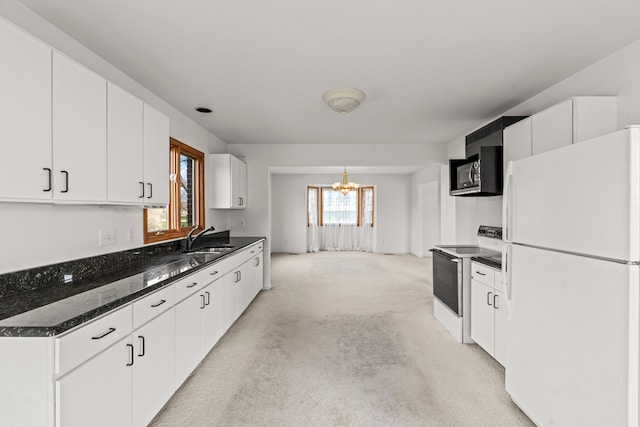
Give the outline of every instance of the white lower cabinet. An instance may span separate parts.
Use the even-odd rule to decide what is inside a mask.
[[[111,427],[115,426],[124,427],[132,425],[132,350],[131,337],[127,336],[92,359],[56,381],[56,426],[61,427]]]
[[[146,426],[250,303],[262,287],[262,243],[258,243],[157,291],[59,336],[35,338],[0,337],[0,373],[9,392],[1,395],[16,410],[0,411],[0,425],[16,425],[16,419],[23,425],[53,427],[111,427]],[[19,360],[29,364],[30,369],[15,369]]]
[[[176,362],[175,348],[176,338],[175,310],[172,308],[155,319],[132,333],[132,338],[134,349],[134,363],[132,367],[133,375],[133,426],[146,426],[160,410],[165,403],[170,399],[176,388],[175,376]]]
[[[506,304],[502,287],[501,271],[491,268],[476,262],[472,262],[471,297],[471,333],[472,339],[500,363],[504,365],[507,335],[506,331],[507,321]]]

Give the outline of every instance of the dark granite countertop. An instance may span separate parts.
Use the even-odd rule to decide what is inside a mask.
[[[263,240],[263,237],[229,237],[227,232],[222,239],[212,240],[210,244],[226,243],[234,248],[222,253],[185,253],[180,244],[166,244],[161,247],[147,247],[40,268],[0,276],[0,284],[6,294],[0,295],[0,336],[54,336],[172,283],[179,279],[229,256],[246,247]],[[11,293],[6,290],[13,287],[19,290]]]

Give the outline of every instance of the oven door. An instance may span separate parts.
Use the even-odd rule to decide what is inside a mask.
[[[462,261],[461,259],[436,249],[431,249],[433,256],[433,287],[434,295],[445,304],[460,317],[462,317]]]

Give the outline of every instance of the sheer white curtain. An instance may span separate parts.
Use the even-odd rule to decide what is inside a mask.
[[[334,224],[320,226],[314,225],[308,226],[307,247],[307,252],[317,252],[322,250],[331,251],[360,251],[373,252],[373,240],[374,228],[368,225],[363,226],[349,225],[340,225]]]

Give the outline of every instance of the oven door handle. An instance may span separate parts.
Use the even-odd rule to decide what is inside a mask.
[[[458,258],[454,258],[449,260],[452,262],[457,263],[461,262],[460,261],[460,259]]]

